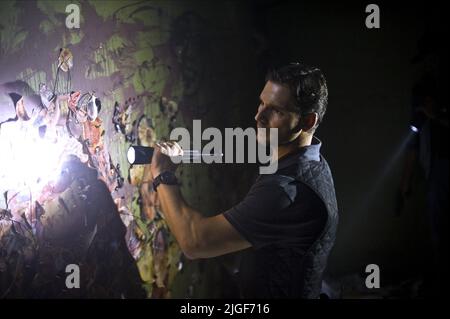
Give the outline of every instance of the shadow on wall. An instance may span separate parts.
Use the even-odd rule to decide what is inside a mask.
[[[59,181],[54,186],[43,207],[37,202],[32,216],[21,216],[3,215],[0,228],[0,245],[2,249],[0,279],[0,296],[4,298],[144,298],[145,294],[136,264],[127,247],[125,239],[126,229],[121,220],[117,208],[105,183],[97,179],[97,172],[75,157],[64,163]],[[78,276],[74,277],[75,272],[69,271],[68,265],[76,265]]]

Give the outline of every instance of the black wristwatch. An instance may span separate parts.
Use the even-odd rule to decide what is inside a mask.
[[[164,171],[153,180],[153,189],[156,193],[157,189],[157,188],[160,184],[173,185],[178,185],[178,181],[173,171]]]

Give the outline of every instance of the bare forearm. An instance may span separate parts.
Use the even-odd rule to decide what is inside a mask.
[[[174,172],[177,166],[168,156],[177,156],[183,152],[180,146],[175,142],[167,142],[161,144],[157,143],[152,156],[150,169],[155,181],[160,186],[157,186],[158,196],[165,219],[170,229],[184,253],[189,259],[214,257],[240,250],[248,248],[252,245],[241,236],[238,232],[227,220],[224,214],[216,214],[210,217],[204,217],[198,212],[192,208],[184,201],[179,187],[175,185],[176,182],[170,172]]]
[[[162,184],[158,186],[158,194],[164,216],[167,223],[171,231],[177,240],[178,243],[184,252],[189,251],[191,247],[195,247],[199,240],[196,225],[202,217],[200,213],[189,207],[182,196],[179,186],[175,186]]]

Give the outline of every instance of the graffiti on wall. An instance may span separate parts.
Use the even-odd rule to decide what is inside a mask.
[[[27,167],[22,183],[16,184],[18,173],[8,168],[1,172],[14,182],[3,184],[0,221],[0,292],[3,297],[18,296],[44,297],[48,296],[143,297],[170,298],[170,288],[175,276],[183,267],[181,252],[167,228],[156,194],[151,188],[152,177],[147,167],[129,167],[125,155],[129,144],[152,146],[157,139],[167,136],[174,125],[182,125],[178,104],[183,94],[192,94],[197,88],[201,70],[196,66],[195,49],[199,41],[188,33],[181,37],[171,33],[172,26],[178,28],[195,23],[191,16],[182,14],[182,8],[166,8],[143,3],[84,1],[79,3],[82,10],[80,29],[65,28],[65,2],[44,1],[30,2],[10,2],[2,3],[0,32],[1,102],[0,119],[2,132],[6,137],[9,127],[29,130],[37,142],[36,154],[45,152],[40,140],[58,145],[58,176],[52,180],[39,165],[39,155],[34,161],[28,157],[17,170]],[[86,278],[78,292],[67,291],[55,278],[64,277],[65,265],[79,262]],[[119,273],[128,273],[136,284],[131,285],[116,279]],[[15,152],[23,148],[18,141],[10,137],[8,146]],[[30,182],[30,170],[36,172],[38,181]],[[105,262],[114,266],[104,267]],[[42,163],[49,164],[44,157]]]

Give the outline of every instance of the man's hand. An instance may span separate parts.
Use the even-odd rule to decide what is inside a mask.
[[[154,179],[160,174],[165,171],[175,171],[178,165],[172,161],[171,157],[179,156],[183,156],[183,150],[177,142],[171,141],[161,143],[157,143],[154,149],[154,153],[152,157],[151,166],[151,172]]]

